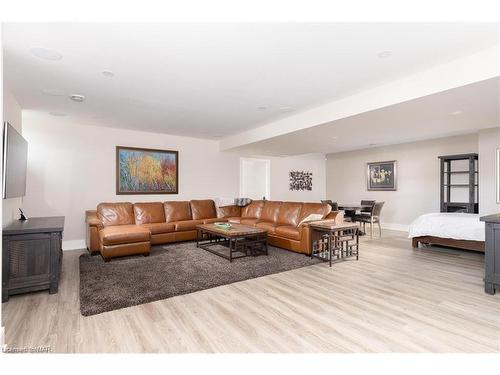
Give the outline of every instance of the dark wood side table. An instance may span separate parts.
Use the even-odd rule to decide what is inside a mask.
[[[495,215],[484,216],[479,219],[485,223],[485,278],[484,280],[485,284],[485,292],[489,294],[495,294],[495,291],[500,291],[500,214],[493,214]]]
[[[2,302],[7,302],[11,295],[48,289],[50,294],[57,293],[62,261],[62,235],[64,228],[64,217],[36,217],[23,221],[16,221],[3,229],[2,234],[3,241],[2,268]]]
[[[355,256],[357,261],[359,258],[359,225],[356,223],[349,223],[337,224],[333,222],[319,221],[320,222],[311,223],[310,227],[312,231],[311,236],[311,257],[316,257],[324,261],[328,261],[331,268],[333,259],[344,259],[348,257]]]

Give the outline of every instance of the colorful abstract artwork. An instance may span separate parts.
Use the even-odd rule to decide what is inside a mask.
[[[386,162],[380,162],[368,163],[367,168],[367,188],[369,191],[380,190],[397,190],[397,166],[396,161],[388,161]]]
[[[123,194],[178,194],[178,151],[147,149],[116,146],[116,192],[118,195]]]

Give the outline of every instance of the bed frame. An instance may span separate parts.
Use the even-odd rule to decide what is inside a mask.
[[[444,246],[461,249],[477,251],[484,252],[485,245],[485,241],[461,240],[453,239],[449,238],[445,238],[430,236],[422,236],[418,237],[412,237],[412,246],[417,249],[419,243],[431,245],[437,245]]]

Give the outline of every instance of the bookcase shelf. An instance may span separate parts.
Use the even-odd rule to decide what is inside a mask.
[[[471,153],[469,154],[461,154],[455,155],[439,156],[440,164],[440,212],[456,212],[479,213],[478,198],[479,181],[478,164],[478,153]],[[453,192],[455,192],[455,189],[459,189],[462,193],[464,189],[468,189],[468,201],[452,201]],[[452,182],[451,175],[458,176],[466,176],[468,182]],[[453,170],[453,166],[460,163],[460,169]],[[464,164],[467,164],[468,169],[464,169]],[[461,177],[461,180],[466,179]]]

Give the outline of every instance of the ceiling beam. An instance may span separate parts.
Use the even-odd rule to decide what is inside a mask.
[[[320,125],[351,116],[396,104],[488,79],[500,76],[500,48],[496,46],[471,55],[457,59],[411,75],[314,108],[288,117],[220,140],[219,147],[220,151],[230,150],[245,145]]]

